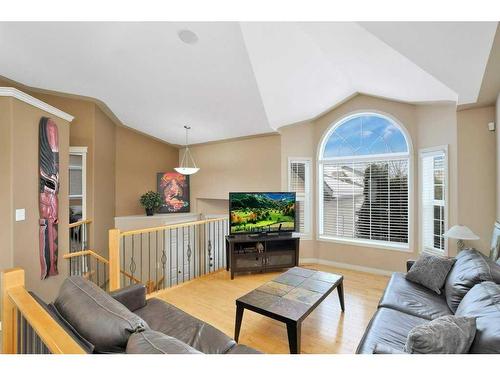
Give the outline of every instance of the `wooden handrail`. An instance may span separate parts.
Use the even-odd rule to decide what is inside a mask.
[[[64,259],[68,259],[81,256],[89,255],[95,258],[101,262],[109,265],[109,261],[103,257],[91,250],[85,250],[81,251],[64,254],[63,257]]]
[[[85,224],[89,224],[93,222],[92,221],[91,219],[87,219],[85,220],[77,221],[77,222],[69,224],[68,228],[74,228]]]
[[[8,292],[10,298],[44,343],[53,354],[85,354],[85,352],[71,337],[36,301],[26,290],[24,287],[12,287]]]
[[[9,354],[13,354],[17,352],[17,339],[18,335],[17,316],[17,311],[19,311],[36,333],[52,354],[85,354],[85,352],[80,346],[48,313],[28,292],[24,286],[24,270],[19,268],[2,271],[2,303],[3,343],[2,347],[3,353]]]
[[[136,283],[143,283],[143,282],[130,274],[123,270],[120,270],[120,273],[123,274],[123,275]]]
[[[191,226],[199,225],[212,222],[229,220],[225,216],[220,218],[216,218],[193,221],[176,224],[148,228],[142,229],[125,231],[120,233],[121,237],[138,234],[144,233],[148,233],[157,231],[173,229]]]

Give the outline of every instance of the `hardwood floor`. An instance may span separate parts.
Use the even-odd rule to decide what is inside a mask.
[[[344,275],[344,283],[346,311],[341,313],[337,292],[329,295],[304,321],[302,327],[302,353],[354,353],[368,323],[375,311],[379,300],[388,281],[388,277],[350,270],[320,265],[306,265],[305,267]],[[221,271],[158,293],[155,297],[164,299],[196,317],[209,323],[233,338],[235,317],[235,299],[277,276],[280,272],[236,276],[234,280],[230,280],[229,272]],[[245,309],[239,342],[267,353],[289,353],[286,329],[284,324],[252,312]]]

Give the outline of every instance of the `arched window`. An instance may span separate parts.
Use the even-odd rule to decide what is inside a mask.
[[[327,239],[364,244],[407,249],[409,245],[409,193],[410,143],[402,127],[388,117],[377,113],[362,113],[349,116],[332,125],[323,138],[320,145],[318,162],[320,183],[319,200],[319,235],[321,239]]]

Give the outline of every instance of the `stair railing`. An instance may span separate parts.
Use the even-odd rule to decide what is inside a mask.
[[[109,261],[92,250],[84,250],[81,251],[70,253],[63,255],[64,259],[68,260],[69,264],[69,275],[74,276],[78,275],[83,277],[94,283],[104,290],[109,290]]]
[[[89,232],[92,221],[91,219],[82,220],[74,223],[69,224],[70,249],[70,253],[80,251],[87,250],[89,246]]]
[[[110,290],[115,290],[132,284],[139,283],[146,285],[148,294],[177,285],[203,275],[211,273],[226,267],[227,259],[225,237],[228,233],[229,226],[227,217],[221,217],[176,224],[122,232],[118,229],[109,230],[109,262]]]

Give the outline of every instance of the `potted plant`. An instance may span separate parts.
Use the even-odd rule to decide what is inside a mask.
[[[162,206],[162,201],[161,196],[158,192],[148,191],[140,197],[140,203],[145,209],[147,217],[148,216],[152,216],[157,209]]]

